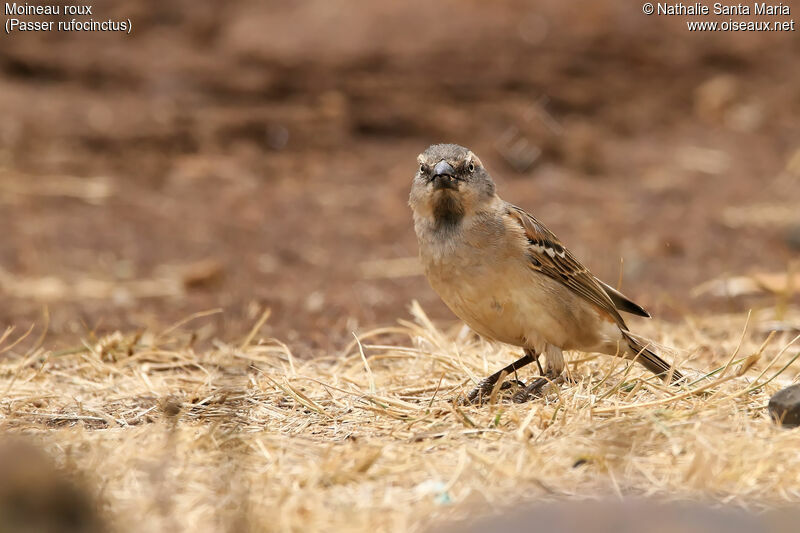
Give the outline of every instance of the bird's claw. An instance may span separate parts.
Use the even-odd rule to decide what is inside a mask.
[[[478,404],[482,403],[484,397],[486,397],[490,395],[493,389],[495,383],[487,378],[485,378],[479,382],[477,386],[468,393],[465,400],[461,403],[468,404]]]
[[[511,380],[504,381],[502,385],[501,386],[501,390],[506,390],[513,387],[523,387],[523,389],[526,385],[523,381],[516,379],[509,379]]]
[[[516,403],[521,404],[542,396],[542,391],[549,383],[558,384],[564,381],[564,376],[562,375],[550,377],[543,377],[537,378],[531,382],[521,390],[514,394],[512,400]]]
[[[493,381],[488,378],[485,378],[479,382],[478,385],[467,394],[466,398],[463,398],[461,403],[464,405],[475,404],[481,404],[486,398],[490,397],[496,385],[496,381]],[[506,390],[513,387],[519,387],[523,388],[527,385],[523,381],[516,379],[510,379],[503,382],[500,387],[500,390]]]

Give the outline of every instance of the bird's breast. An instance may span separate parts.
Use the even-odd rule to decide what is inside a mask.
[[[483,336],[503,342],[516,345],[525,345],[526,331],[520,298],[525,298],[525,282],[513,272],[514,265],[504,265],[496,259],[485,259],[478,261],[468,255],[451,254],[445,256],[431,257],[425,262],[425,272],[432,287],[439,295],[447,306],[473,329]],[[525,306],[534,303],[528,297]]]
[[[567,349],[595,346],[599,316],[590,305],[559,282],[529,268],[525,262],[512,256],[477,254],[465,251],[463,246],[449,252],[434,254],[421,253],[424,269],[431,286],[454,313],[474,330],[485,337],[509,344],[543,350],[547,344]]]

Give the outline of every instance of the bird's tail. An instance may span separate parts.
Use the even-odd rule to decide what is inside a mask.
[[[650,349],[648,343],[643,343],[628,332],[623,331],[623,335],[631,351],[629,358],[634,359],[640,363],[651,372],[665,380],[671,375],[671,382],[674,383],[683,378],[683,375],[676,369]]]

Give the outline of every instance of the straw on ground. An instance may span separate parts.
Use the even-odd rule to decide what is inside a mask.
[[[787,326],[775,334],[772,312],[687,319],[685,324],[643,323],[640,329],[661,344],[682,347],[675,356],[693,380],[681,388],[670,387],[620,359],[571,354],[570,375],[574,383],[549,390],[547,397],[520,406],[509,401],[514,390],[496,390],[489,405],[462,407],[454,401],[479,379],[519,356],[511,347],[490,344],[460,329],[441,331],[413,304],[413,319],[397,326],[359,333],[343,353],[312,360],[297,359],[280,341],[258,340],[259,328],[270,316],[266,311],[245,338],[196,352],[186,341],[188,322],[156,334],[115,334],[70,350],[52,352],[44,345],[20,353],[13,330],[0,334],[0,424],[4,432],[30,434],[66,468],[84,473],[112,520],[123,531],[205,531],[278,530],[396,531],[420,529],[433,522],[485,511],[521,500],[634,495],[731,502],[751,509],[800,503],[800,431],[780,430],[768,417],[766,406],[770,394],[798,378],[799,338],[791,325],[800,323],[797,310],[782,317]]]

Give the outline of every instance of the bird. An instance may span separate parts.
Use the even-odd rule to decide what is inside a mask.
[[[631,332],[621,313],[650,318],[650,314],[619,291],[594,276],[546,226],[523,209],[505,201],[497,194],[495,183],[481,161],[471,150],[457,144],[434,144],[420,154],[409,197],[422,267],[431,286],[453,313],[483,337],[522,348],[524,353],[522,357],[481,381],[466,397],[466,402],[479,403],[492,392],[498,380],[535,361],[542,376],[531,381],[513,396],[513,401],[520,403],[534,398],[548,382],[563,382],[565,365],[563,351],[573,350],[617,356],[637,361],[654,374],[674,383],[682,379],[682,374],[653,351],[651,342]],[[544,370],[539,359],[544,356]]]

